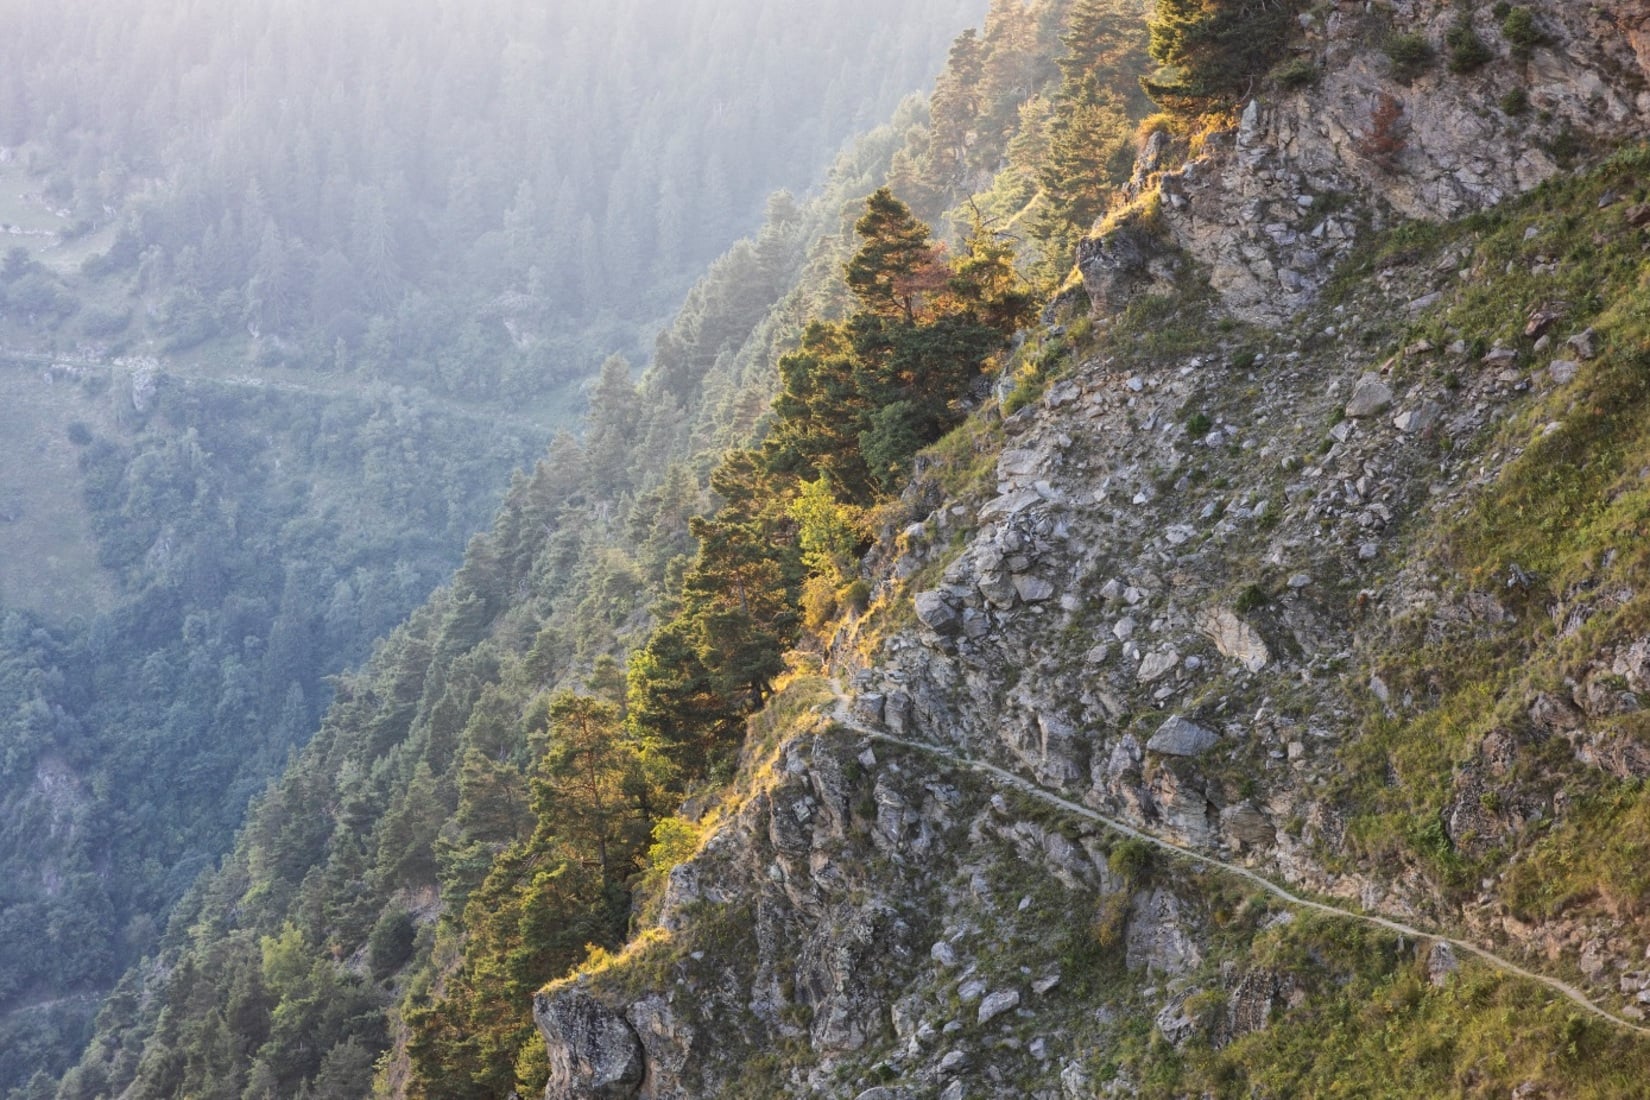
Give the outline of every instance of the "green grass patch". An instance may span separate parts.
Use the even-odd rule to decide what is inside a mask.
[[[1650,484],[1642,475],[1650,465],[1650,274],[1639,233],[1627,226],[1618,206],[1598,206],[1601,190],[1632,191],[1650,163],[1645,149],[1626,150],[1592,176],[1550,184],[1498,214],[1463,226],[1404,231],[1380,248],[1467,247],[1475,277],[1431,321],[1435,332],[1484,346],[1497,342],[1517,350],[1526,368],[1568,354],[1559,346],[1538,354],[1523,329],[1536,306],[1560,306],[1556,337],[1593,327],[1599,351],[1566,386],[1551,386],[1506,421],[1486,451],[1509,456],[1495,479],[1462,510],[1414,533],[1414,545],[1427,548],[1450,599],[1490,595],[1509,613],[1505,621],[1438,623],[1424,613],[1398,623],[1392,639],[1371,660],[1395,697],[1410,701],[1398,717],[1373,706],[1360,734],[1344,747],[1337,799],[1354,810],[1348,829],[1354,859],[1416,861],[1447,890],[1469,893],[1481,877],[1511,867],[1509,885],[1523,910],[1539,917],[1608,892],[1612,914],[1642,912],[1647,895],[1632,854],[1650,850],[1650,819],[1637,789],[1604,791],[1602,773],[1577,769],[1561,739],[1526,751],[1511,784],[1563,773],[1582,799],[1570,818],[1544,840],[1529,828],[1474,860],[1454,850],[1440,823],[1457,767],[1473,759],[1484,736],[1494,729],[1528,730],[1528,701],[1539,691],[1564,696],[1601,649],[1650,629]],[[1564,632],[1560,610],[1594,589],[1628,594],[1605,603],[1581,628]],[[1650,725],[1635,714],[1593,721],[1592,729],[1635,740],[1650,738]],[[1610,836],[1611,844],[1582,844],[1587,837]]]
[[[1636,1097],[1650,1069],[1650,1042],[1587,1015],[1535,983],[1508,977],[1469,959],[1440,987],[1429,983],[1424,964],[1430,945],[1403,942],[1389,933],[1326,917],[1301,916],[1253,935],[1245,922],[1215,936],[1227,949],[1246,951],[1246,965],[1280,976],[1291,988],[1288,995],[1274,997],[1270,1025],[1217,1047],[1196,1037],[1173,1058],[1148,1047],[1135,1055],[1142,1096],[1275,1097],[1506,1097],[1521,1084],[1532,1082],[1547,1096]],[[1211,1008],[1218,1017],[1221,998],[1210,997]]]

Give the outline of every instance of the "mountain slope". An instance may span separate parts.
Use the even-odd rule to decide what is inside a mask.
[[[630,951],[540,993],[534,1012],[550,1046],[551,1096],[780,1094],[915,1095],[1637,1095],[1644,1077],[1645,889],[1638,867],[1643,755],[1639,739],[1644,441],[1646,153],[1633,144],[1573,180],[1549,157],[1527,199],[1447,180],[1466,207],[1498,206],[1444,226],[1402,220],[1401,192],[1453,156],[1421,111],[1387,165],[1328,135],[1278,125],[1316,104],[1313,89],[1258,98],[1182,164],[1147,162],[1138,202],[1079,250],[1094,321],[1044,333],[1020,412],[978,425],[933,455],[869,557],[870,615],[841,625],[832,659],[854,675],[857,730],[836,725],[805,679],[750,748],[749,783],[664,890],[659,918]],[[1530,5],[1542,44],[1487,46],[1481,70],[1428,78],[1424,111],[1444,118],[1536,73],[1566,75],[1526,92],[1543,115],[1528,129],[1505,113],[1485,123],[1510,148],[1498,164],[1540,164],[1553,128],[1573,127],[1571,146],[1643,139],[1641,115],[1581,106],[1641,101],[1647,73],[1634,57],[1571,23],[1571,10]],[[998,767],[1139,829],[1361,912],[1444,935],[1414,939],[1288,908],[1235,878],[1182,863],[1049,805],[898,747],[903,739]],[[1398,93],[1379,37],[1340,17],[1310,29],[1303,58],[1367,80],[1364,111]],[[1428,8],[1393,30],[1433,37],[1440,61],[1465,38],[1450,12]],[[1451,949],[1450,937],[1550,979],[1534,982]],[[1520,23],[1486,13],[1472,34],[1484,43]],[[1604,1015],[1581,1009],[1561,987],[1577,987]],[[1174,156],[1172,134],[1147,155]]]
[[[1042,399],[1004,422],[1005,445],[985,480],[964,496],[915,494],[870,621],[842,640],[838,660],[872,659],[855,679],[856,722],[957,755],[961,768],[828,720],[779,718],[747,765],[758,792],[731,804],[697,856],[673,871],[657,924],[631,953],[542,993],[536,1013],[561,1073],[550,1095],[591,1095],[591,1034],[625,1037],[647,1071],[628,1096],[807,1094],[940,1095],[1309,1095],[1360,1092],[1635,1096],[1644,1075],[1641,993],[1647,897],[1637,867],[1641,759],[1635,724],[1643,578],[1626,544],[1643,504],[1643,238],[1621,200],[1644,186],[1645,154],[1638,149],[1602,171],[1462,228],[1381,242],[1328,306],[1276,337],[1234,326],[1211,345],[1205,318],[1142,310],[1080,353]],[[1454,937],[1580,990],[1622,1026],[1427,936],[1412,938],[1295,910],[1235,878],[1155,854],[1086,818],[978,779],[984,761],[1175,844],[1208,852],[1334,905]],[[1560,267],[1565,300],[1589,303],[1536,357],[1521,280],[1549,256],[1530,229],[1557,218],[1588,244]],[[1520,365],[1490,346],[1501,332]]]
[[[323,1094],[482,1095],[547,1088],[546,1096],[1303,1095],[1331,1093],[1632,1095],[1645,1074],[1643,1040],[1558,994],[1570,984],[1618,1020],[1640,1012],[1643,886],[1637,875],[1639,562],[1628,546],[1640,512],[1645,155],[1628,120],[1582,104],[1638,101],[1646,73],[1610,40],[1575,36],[1567,7],[1483,12],[1468,34],[1443,6],[1414,5],[1382,24],[1320,12],[1249,73],[1148,124],[1143,160],[1041,327],[946,413],[974,415],[918,460],[908,489],[862,512],[850,582],[805,611],[815,632],[762,687],[773,692],[738,744],[694,729],[694,714],[731,729],[711,634],[671,633],[669,618],[716,581],[705,549],[758,530],[782,556],[841,511],[782,520],[794,485],[753,479],[775,450],[741,452],[716,469],[724,511],[693,524],[698,484],[672,475],[628,519],[651,545],[633,560],[590,538],[615,518],[576,493],[575,465],[611,451],[564,452],[523,483],[459,576],[342,695],[320,740],[271,794],[222,873],[203,883],[153,971],[137,976],[61,1094]],[[972,150],[1001,170],[980,202],[1031,228],[1061,182],[1044,138],[1093,104],[1052,62],[1057,29],[1106,4],[993,7],[997,28],[1025,16],[1023,60],[1054,98],[970,115],[1019,119]],[[1388,194],[1441,169],[1453,138],[1422,128],[1421,111],[1480,117],[1544,186],[1449,224],[1407,221]],[[775,382],[744,366],[671,350],[638,391],[661,438],[744,442]],[[987,785],[993,768],[1169,843],[1389,925],[1304,910],[1206,863],[1191,865],[1017,784]],[[572,636],[644,637],[642,574],[667,593],[618,722],[621,676]],[[749,332],[764,354],[793,339],[845,255],[840,244],[813,252],[813,286]],[[1287,125],[1346,74],[1365,79],[1355,141]],[[932,129],[889,151],[895,179],[933,187],[955,161]],[[671,363],[722,397],[698,428],[685,425]],[[902,309],[914,332],[940,265],[926,252]],[[841,722],[821,657],[854,683],[854,720]],[[1546,984],[1450,951],[1451,940],[1550,978]],[[1414,86],[1416,128],[1401,131],[1386,99]],[[769,597],[743,559],[723,590]],[[670,740],[653,738],[662,697],[679,704]],[[1469,208],[1499,203],[1498,185],[1460,191]],[[1034,234],[1042,261],[1063,247],[1054,225]],[[840,332],[882,332],[861,310]],[[1558,153],[1596,167],[1564,179]],[[1520,124],[1511,85],[1539,112]],[[1391,924],[1441,933],[1417,945]]]

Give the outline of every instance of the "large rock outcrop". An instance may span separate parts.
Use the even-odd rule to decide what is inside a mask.
[[[631,1100],[639,1094],[645,1071],[642,1043],[629,1023],[576,984],[535,996],[533,1010],[534,1020],[547,1043],[551,1072],[545,1100]]]
[[[1303,17],[1297,59],[1312,64],[1316,76],[1307,89],[1262,91],[1244,105],[1236,128],[1211,136],[1200,156],[1168,172],[1141,172],[1138,187],[1160,187],[1162,216],[1170,241],[1203,266],[1212,285],[1239,318],[1273,324],[1311,303],[1362,231],[1397,217],[1439,221],[1491,206],[1557,175],[1572,149],[1650,135],[1650,16],[1637,0],[1577,4],[1561,0],[1529,2],[1540,39],[1526,51],[1507,42],[1487,4],[1473,17],[1475,30],[1492,58],[1466,72],[1452,71],[1446,38],[1460,17],[1460,7],[1445,0],[1404,0],[1389,7],[1340,2]],[[1081,272],[1096,312],[1114,314],[1143,281],[1151,248],[1127,225],[1114,241],[1102,238],[1083,244]],[[1397,71],[1381,45],[1400,33],[1428,42],[1433,59],[1414,73]],[[1163,154],[1160,145],[1149,145],[1143,159],[1154,167]]]
[[[1246,959],[1209,930],[1232,917],[1230,901],[1184,864],[1167,871],[1070,810],[1076,802],[1175,843],[1392,917],[1492,930],[1550,954],[1643,959],[1637,932],[1586,927],[1521,928],[1486,896],[1450,912],[1423,873],[1343,859],[1355,809],[1339,796],[1340,746],[1367,714],[1413,709],[1415,685],[1394,688],[1359,664],[1385,631],[1503,625],[1514,617],[1490,593],[1448,604],[1419,539],[1434,515],[1465,507],[1507,458],[1482,447],[1526,402],[1574,381],[1593,338],[1538,310],[1528,320],[1542,351],[1416,340],[1382,364],[1370,355],[1456,288],[1481,277],[1468,247],[1397,262],[1331,309],[1316,294],[1362,232],[1398,217],[1444,218],[1493,204],[1560,171],[1561,137],[1650,131],[1650,14],[1623,0],[1576,8],[1550,0],[1533,5],[1545,37],[1529,56],[1451,75],[1441,62],[1404,84],[1393,73],[1364,4],[1319,7],[1304,29],[1320,78],[1312,92],[1256,101],[1195,162],[1138,178],[1162,189],[1163,224],[1239,319],[1270,322],[1308,310],[1293,339],[1217,323],[1194,351],[1140,352],[1106,343],[1005,423],[995,481],[957,500],[921,483],[908,494],[911,521],[870,555],[877,600],[909,600],[914,613],[873,639],[843,637],[834,658],[853,678],[852,723],[943,750],[950,760],[839,728],[810,727],[747,770],[765,779],[673,877],[662,905],[668,960],[644,997],[605,984],[606,1019],[542,1027],[554,1045],[582,1051],[606,1028],[616,1054],[558,1056],[557,1066],[628,1065],[626,1035],[640,1048],[643,1070],[608,1073],[620,1096],[659,1100],[719,1096],[758,1079],[771,1095],[1057,1099],[1131,1095],[1134,1082],[1096,1053],[1116,1049],[1120,1020],[1150,1020],[1169,1045],[1229,1042],[1303,1001],[1308,977]],[[1620,778],[1646,770],[1594,728],[1650,691],[1650,642],[1631,639],[1587,671],[1566,698],[1545,694],[1528,701],[1529,738],[1570,744],[1580,765]],[[1462,851],[1475,852],[1563,811],[1557,782],[1501,797],[1519,738],[1498,733],[1457,770],[1438,825]],[[1110,313],[1177,274],[1129,220],[1114,236],[1085,244],[1079,261],[1094,304]],[[1456,9],[1440,0],[1397,0],[1391,25],[1441,41]],[[981,761],[1041,785],[1065,802],[1026,805],[1024,787],[988,788],[968,765]],[[1389,95],[1400,102],[1401,146],[1371,149],[1371,109]],[[1293,916],[1252,897],[1240,905],[1256,936],[1284,936]],[[1498,106],[1516,80],[1540,115],[1519,123]],[[1624,995],[1650,986],[1637,970],[1621,979]],[[1082,987],[1106,968],[1123,980]]]

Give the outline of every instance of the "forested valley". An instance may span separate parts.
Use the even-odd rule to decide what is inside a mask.
[[[497,1097],[542,1092],[548,1067],[528,1010],[533,990],[621,945],[674,863],[691,852],[737,762],[747,719],[787,672],[785,652],[818,650],[839,621],[871,611],[858,563],[877,532],[897,527],[914,458],[965,477],[975,461],[971,409],[1030,400],[1063,348],[1022,332],[1065,283],[1076,243],[1128,177],[1136,123],[1152,108],[1136,81],[1150,66],[1143,12],[1116,0],[997,0],[978,28],[956,36],[928,101],[912,101],[852,146],[807,197],[770,199],[762,227],[708,265],[635,372],[617,355],[595,372],[580,432],[560,434],[514,483],[450,581],[391,630],[453,541],[491,500],[484,477],[546,439],[511,426],[561,375],[523,364],[570,331],[581,348],[603,346],[591,325],[643,321],[671,287],[658,265],[661,214],[625,222],[587,277],[565,249],[510,218],[563,201],[507,178],[522,124],[562,89],[608,88],[607,60],[564,81],[504,66],[495,128],[434,171],[431,127],[369,141],[401,190],[293,207],[260,183],[261,208],[295,270],[318,280],[359,213],[392,199],[437,208],[472,186],[502,218],[445,271],[421,261],[439,233],[401,242],[386,296],[291,298],[291,312],[263,315],[257,266],[209,265],[223,281],[200,283],[200,245],[173,247],[164,227],[186,209],[239,231],[246,214],[167,187],[110,241],[145,233],[136,269],[102,253],[61,275],[33,259],[19,277],[85,290],[115,280],[142,301],[146,255],[167,272],[165,298],[118,339],[158,340],[177,294],[225,309],[200,343],[173,349],[200,369],[164,374],[154,413],[129,412],[132,377],[114,394],[119,416],[72,432],[101,557],[119,573],[117,612],[69,626],[15,612],[8,621],[7,684],[26,722],[7,729],[12,800],[51,830],[52,858],[77,900],[17,875],[15,1006],[51,987],[95,991],[102,976],[141,958],[100,1007],[90,1049],[58,1080],[49,1010],[12,1013],[11,1100],[111,1096]],[[272,378],[351,382],[348,401],[272,385],[240,392],[211,374],[214,354],[265,359]],[[625,162],[623,127],[594,129],[590,150],[675,187],[683,180],[646,157]],[[214,845],[289,748],[300,747],[255,805],[223,865],[208,869]],[[432,70],[398,61],[404,95],[367,96],[368,105],[431,103]],[[670,55],[681,44],[636,9],[615,25]],[[215,418],[229,404],[250,403],[261,424],[255,445]],[[54,322],[7,312],[45,341],[78,339],[69,310]],[[703,167],[699,211],[715,224],[729,177]],[[668,134],[678,107],[649,99],[641,132]],[[470,370],[500,370],[488,383],[443,384],[442,361]],[[615,297],[598,304],[553,290],[575,280],[594,295],[611,275]],[[835,75],[796,99],[813,113],[834,101]],[[66,384],[105,400],[106,376],[68,374]],[[7,851],[20,865],[41,840],[18,829]],[[728,11],[707,26],[740,37],[752,26]],[[862,43],[837,55],[886,78]],[[442,344],[425,358],[402,340],[414,328]],[[120,661],[137,643],[114,622],[151,639],[143,661]],[[382,636],[362,668],[321,681]],[[340,531],[357,540],[354,559],[333,556]],[[53,945],[114,944],[91,959]],[[162,928],[164,905],[204,869]],[[141,111],[106,122],[151,132]],[[78,685],[99,674],[98,714]],[[173,767],[189,737],[202,752]],[[680,246],[678,272],[703,250]]]
[[[690,455],[748,430],[767,398],[747,393],[734,352],[795,281],[816,237],[838,231],[840,218],[784,193],[812,188],[841,145],[931,79],[948,41],[983,5],[955,0],[903,5],[896,19],[873,3],[475,3],[10,3],[0,53],[0,805],[0,1090],[58,1075],[84,1043],[103,995],[123,972],[160,948],[171,908],[227,848],[252,799],[313,735],[346,669],[358,664],[447,578],[523,467],[579,520],[561,526],[545,515],[519,537],[544,550],[545,583],[579,593],[545,658],[556,682],[612,653],[647,619],[648,591],[686,532],[616,558],[611,548],[644,493],[697,509],[697,476],[637,456]],[[879,180],[888,137],[841,160],[836,201]],[[519,579],[465,612],[476,629],[529,590]],[[631,362],[657,380],[644,400]]]

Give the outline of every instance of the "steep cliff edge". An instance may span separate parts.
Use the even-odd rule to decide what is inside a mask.
[[[855,723],[834,722],[818,685],[794,684],[815,715],[773,726],[749,755],[749,790],[672,878],[657,926],[630,953],[539,995],[534,1013],[551,1049],[551,1097],[819,1096],[900,1097],[1351,1094],[1638,1095],[1650,1048],[1635,1026],[1650,1003],[1650,887],[1640,855],[1650,840],[1650,751],[1639,701],[1649,688],[1650,322],[1645,293],[1650,155],[1631,145],[1582,176],[1561,165],[1604,142],[1645,137],[1648,18],[1628,3],[1485,9],[1467,22],[1448,4],[1335,5],[1301,21],[1315,87],[1250,104],[1179,166],[1170,140],[1147,144],[1137,208],[1081,250],[1098,336],[1053,329],[1038,338],[1067,350],[1042,397],[1000,422],[983,415],[968,439],[993,465],[983,482],[920,480],[907,494],[907,522],[872,553],[873,610],[838,634],[834,660],[852,675]],[[1023,789],[987,782],[968,762],[986,762],[1132,828],[1360,914],[1386,915],[1577,986],[1606,1016],[1444,943],[1290,906],[1238,877],[1182,860]],[[1435,60],[1400,80],[1395,35],[1417,37]],[[1467,27],[1488,57],[1452,72]],[[865,729],[937,747],[939,756],[867,737]]]

